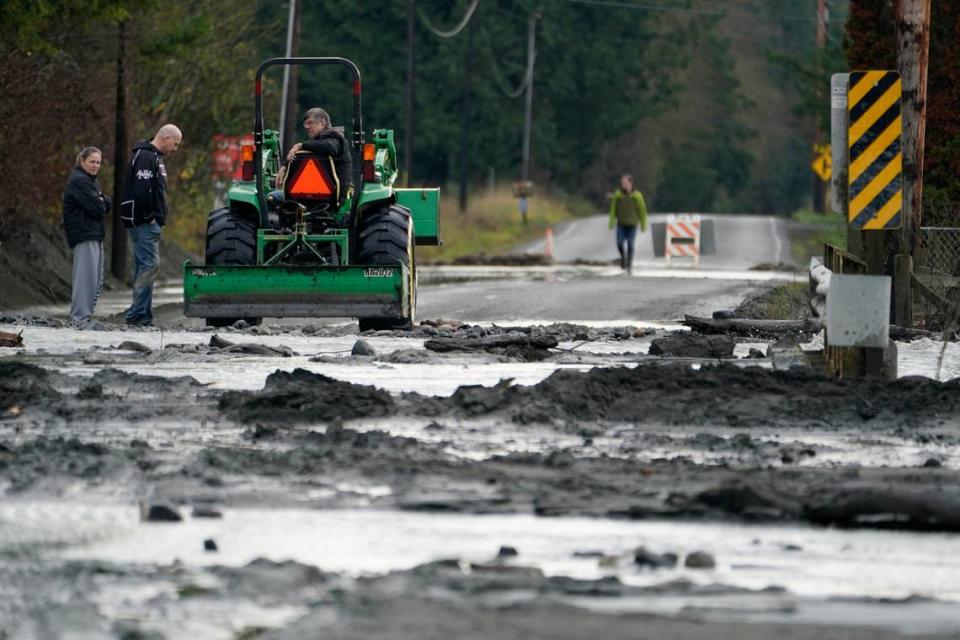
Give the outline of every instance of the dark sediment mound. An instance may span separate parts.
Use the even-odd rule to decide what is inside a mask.
[[[72,255],[60,225],[49,222],[43,216],[33,212],[10,220],[5,224],[0,219],[0,243],[11,250],[0,251],[0,271],[4,276],[0,281],[0,309],[11,310],[38,304],[69,302],[71,294]],[[186,259],[197,260],[168,239],[161,239],[160,252],[163,258],[160,263],[160,279],[174,279],[181,276],[181,266]],[[109,290],[124,286],[107,273],[104,284],[105,289]],[[111,249],[110,233],[104,241],[105,255],[109,256]],[[128,255],[128,263],[132,264],[131,251]]]
[[[47,403],[60,399],[60,394],[53,387],[51,383],[51,376],[47,370],[35,365],[11,361],[0,361],[0,418],[5,414],[19,414],[24,409],[34,403]]]
[[[49,438],[41,437],[16,445],[0,442],[0,476],[9,480],[14,490],[23,490],[39,480],[47,480],[58,476],[92,480],[111,476],[125,469],[131,469],[146,457],[146,451],[136,448],[118,450],[99,443],[87,443],[74,438]]]
[[[303,592],[325,586],[332,576],[315,567],[290,560],[279,562],[263,558],[258,558],[242,567],[214,566],[209,570],[222,580],[226,592],[232,595],[240,595],[257,599],[295,595]]]
[[[518,333],[478,338],[452,338],[440,337],[428,340],[423,344],[426,350],[443,353],[454,352],[484,352],[502,356],[515,360],[525,362],[543,361],[553,355],[549,350],[558,346],[557,338],[548,335],[532,336]]]
[[[290,372],[277,371],[268,376],[263,390],[254,393],[236,392],[227,394],[220,400],[219,409],[235,419],[245,422],[312,423],[330,421],[338,418],[343,419],[392,415],[396,410],[395,402],[389,393],[371,386],[354,384],[337,380],[301,369]]]
[[[641,423],[677,424],[780,425],[810,422],[855,425],[867,420],[904,425],[916,424],[930,418],[954,416],[960,413],[960,380],[941,383],[923,378],[902,379],[891,383],[879,381],[856,383],[835,382],[808,369],[798,368],[782,371],[724,365],[705,367],[697,371],[679,366],[643,366],[632,368],[595,368],[588,372],[558,371],[539,384],[514,391],[513,418],[524,423],[573,418],[579,420],[611,420]],[[865,413],[867,402],[871,411]]]
[[[734,340],[727,335],[700,335],[689,332],[680,332],[675,334],[655,339],[651,343],[649,351],[650,355],[703,358],[732,358],[735,346]]]
[[[945,418],[960,414],[960,379],[943,383],[924,378],[905,378],[897,381],[837,382],[804,367],[784,371],[728,365],[709,366],[696,370],[684,365],[642,365],[635,368],[595,368],[586,372],[560,369],[535,386],[515,386],[508,379],[493,387],[462,386],[450,397],[425,397],[411,392],[396,400],[388,393],[374,387],[343,382],[303,370],[272,373],[262,391],[227,393],[220,401],[220,410],[243,423],[319,423],[341,418],[381,417],[397,414],[435,416],[447,413],[470,416],[504,413],[518,423],[538,423],[612,421],[651,424],[758,426],[813,425],[857,425],[867,422],[881,426],[915,427],[930,419]]]
[[[323,475],[328,482],[334,473],[363,474],[365,478],[389,479],[404,475],[409,465],[425,461],[435,461],[443,456],[436,453],[435,447],[426,445],[414,439],[390,434],[376,430],[362,432],[332,424],[325,432],[312,432],[298,433],[291,430],[282,430],[273,441],[284,447],[210,447],[203,450],[183,467],[184,476],[207,478],[222,475],[302,476]]]
[[[123,371],[118,369],[108,368],[96,372],[92,378],[92,382],[116,392],[127,392],[135,390],[144,391],[153,393],[177,391],[203,387],[204,385],[191,376],[166,377],[140,374]]]
[[[954,487],[950,492],[927,487],[921,490],[909,490],[887,487],[853,487],[834,490],[805,506],[805,519],[818,524],[857,528],[873,528],[928,531],[960,531],[960,496]]]

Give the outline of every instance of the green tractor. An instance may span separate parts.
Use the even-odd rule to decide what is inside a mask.
[[[360,72],[354,63],[344,58],[272,58],[256,70],[254,146],[242,148],[243,176],[228,190],[229,205],[211,212],[208,218],[205,265],[184,264],[184,315],[205,318],[208,325],[227,326],[240,319],[257,324],[264,317],[359,317],[359,329],[411,329],[415,319],[417,288],[415,245],[439,245],[439,188],[398,189],[393,186],[397,178],[397,154],[392,130],[374,129],[371,142],[365,142],[362,121]],[[337,176],[331,158],[309,153],[298,154],[281,182],[277,177],[284,157],[277,131],[263,128],[261,81],[266,68],[279,65],[337,65],[348,68],[354,79],[354,109],[351,132],[346,139],[352,151],[353,176]]]

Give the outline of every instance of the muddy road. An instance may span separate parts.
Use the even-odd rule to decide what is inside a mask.
[[[939,381],[932,380],[940,344],[928,339],[899,344],[899,381],[836,384],[812,368],[819,337],[801,334],[781,341],[698,336],[677,326],[677,312],[726,308],[776,283],[746,275],[706,278],[621,277],[604,271],[558,269],[501,276],[451,269],[422,291],[427,310],[444,319],[413,330],[356,336],[354,324],[287,322],[209,331],[177,315],[175,292],[162,305],[161,328],[80,332],[64,327],[57,308],[0,313],[0,330],[22,332],[24,348],[0,348],[0,638],[581,638],[594,633],[605,637],[746,638],[948,638],[960,634],[960,348],[949,345]],[[618,292],[623,299],[658,300],[648,316],[632,305],[605,316],[603,300]],[[450,305],[450,276],[463,281],[463,307]],[[520,309],[525,287],[541,292],[543,304]],[[555,315],[563,301],[578,300],[570,317]]]

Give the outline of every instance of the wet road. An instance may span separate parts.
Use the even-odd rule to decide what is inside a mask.
[[[645,276],[636,273],[629,277],[615,267],[576,274],[558,274],[552,270],[527,270],[528,278],[491,281],[461,282],[421,287],[419,294],[418,316],[422,318],[454,318],[469,322],[550,321],[655,322],[681,320],[684,314],[709,315],[713,310],[734,308],[748,295],[772,284],[765,274],[717,274],[683,278],[676,274]]]
[[[801,278],[789,273],[748,271],[753,265],[789,263],[790,247],[783,219],[767,216],[727,215],[709,217],[714,219],[717,255],[703,256],[699,270],[682,264],[668,269],[663,258],[655,258],[651,233],[639,234],[633,274],[629,276],[616,267],[500,269],[425,269],[426,282],[469,277],[470,272],[487,277],[492,281],[464,282],[421,287],[418,312],[421,318],[445,317],[477,322],[539,320],[656,322],[681,319],[684,314],[709,315],[713,310],[735,308],[743,298],[762,289]],[[605,214],[573,221],[557,228],[554,235],[554,258],[561,263],[582,260],[609,262],[617,258],[612,232],[608,228]],[[542,240],[518,248],[517,253],[542,253],[545,245]],[[652,215],[651,223],[665,221],[665,214]]]
[[[705,215],[701,218],[714,220],[717,255],[702,256],[701,270],[733,270],[746,269],[762,263],[790,263],[790,247],[784,220],[778,217],[728,214],[724,215]],[[608,229],[607,215],[599,215],[569,222],[554,229],[554,254],[557,261],[592,260],[610,261],[618,258],[614,242],[614,232]],[[652,235],[648,227],[648,233],[638,233],[635,264],[640,270],[662,268],[665,260],[654,258]],[[544,241],[540,240],[523,247],[518,251],[539,253],[544,251]],[[665,222],[667,214],[652,214],[649,223]]]

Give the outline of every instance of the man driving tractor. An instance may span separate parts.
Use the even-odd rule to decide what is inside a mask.
[[[277,187],[282,189],[287,173],[287,169],[298,153],[308,152],[328,157],[331,162],[331,172],[336,183],[337,206],[340,206],[353,189],[352,178],[352,160],[348,144],[341,127],[331,127],[329,114],[323,108],[315,107],[306,111],[303,122],[310,139],[305,142],[294,144],[287,153],[285,164],[279,170],[277,176]]]

